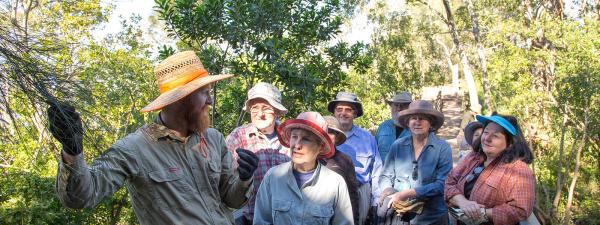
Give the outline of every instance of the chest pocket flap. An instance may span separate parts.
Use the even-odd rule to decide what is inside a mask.
[[[183,177],[183,173],[181,169],[174,169],[176,170],[170,169],[166,169],[168,170],[161,170],[150,172],[148,174],[150,178],[151,179],[156,182],[162,183],[163,182],[173,181],[181,179]]]
[[[333,216],[334,212],[331,206],[328,207],[324,206],[314,205],[310,207],[309,212],[312,216],[316,217],[329,218]]]
[[[275,201],[273,205],[273,209],[276,211],[280,211],[285,212],[289,211],[291,207],[291,202],[287,201]]]

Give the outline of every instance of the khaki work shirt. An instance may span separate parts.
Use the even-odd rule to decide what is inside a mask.
[[[233,224],[233,217],[229,208],[239,208],[245,203],[252,189],[252,185],[241,181],[232,167],[232,154],[227,150],[223,135],[215,129],[210,128],[202,136],[194,134],[183,140],[177,137],[173,131],[155,122],[142,128],[118,141],[98,158],[94,160],[91,167],[87,166],[82,154],[75,157],[75,161],[70,164],[60,161],[56,183],[58,196],[63,205],[73,208],[91,208],[98,204],[103,198],[116,192],[123,184],[127,184],[133,207],[140,224]]]

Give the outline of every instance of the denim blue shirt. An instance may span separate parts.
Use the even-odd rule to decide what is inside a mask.
[[[283,225],[325,224],[342,225],[349,225],[353,224],[353,217],[351,204],[346,184],[341,176],[319,163],[316,168],[312,177],[299,188],[296,180],[293,174],[292,162],[287,162],[271,168],[267,173],[261,184],[257,195],[254,213],[253,224],[258,225],[266,225],[270,224]]]
[[[413,167],[414,169],[413,161],[415,153],[412,143],[412,136],[410,135],[399,139],[392,144],[390,152],[386,160],[383,172],[381,174],[379,183],[382,190],[388,187],[392,187],[398,191],[414,188],[416,191],[416,198],[425,202],[423,213],[415,218],[412,222],[418,224],[428,224],[436,222],[447,212],[447,208],[444,198],[444,184],[448,174],[452,168],[452,151],[450,145],[444,140],[440,139],[431,131],[426,144],[417,161],[417,165],[418,176],[417,180],[412,180]]]
[[[385,162],[386,157],[390,150],[390,148],[394,141],[402,137],[410,135],[409,129],[403,129],[400,135],[396,139],[396,126],[392,119],[388,119],[380,124],[378,128],[375,136],[377,141],[379,153],[381,157]]]
[[[357,181],[360,185],[371,182],[372,184],[372,202],[377,202],[375,201],[379,196],[380,190],[376,184],[378,184],[379,175],[380,175],[383,167],[381,158],[377,149],[377,143],[373,135],[368,131],[355,125],[353,125],[351,130],[346,133],[348,139],[341,145],[337,146],[338,150],[348,155],[352,159],[355,169]]]

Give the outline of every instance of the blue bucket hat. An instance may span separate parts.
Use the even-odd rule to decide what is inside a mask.
[[[500,116],[495,115],[489,116],[476,115],[476,119],[481,123],[485,125],[486,125],[490,122],[493,122],[501,126],[513,136],[516,136],[517,134],[516,128],[507,120]]]

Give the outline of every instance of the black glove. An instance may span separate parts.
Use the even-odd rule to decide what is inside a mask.
[[[239,166],[238,167],[239,178],[243,181],[245,181],[249,180],[252,176],[258,165],[258,161],[259,161],[258,157],[251,151],[245,149],[239,148],[236,151],[238,155],[238,159],[237,162]]]
[[[79,115],[76,111],[75,108],[67,103],[63,103],[51,102],[47,112],[49,124],[49,129],[52,134],[62,145],[65,152],[71,155],[79,155],[82,151],[82,146],[83,134],[82,123]]]

